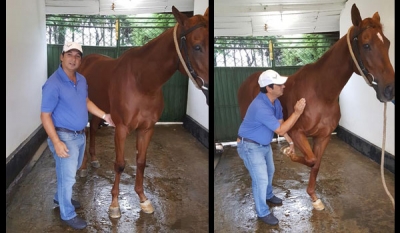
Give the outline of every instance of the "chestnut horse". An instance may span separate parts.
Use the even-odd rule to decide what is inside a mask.
[[[296,146],[304,156],[293,154],[288,155],[292,161],[301,163],[311,168],[307,192],[311,198],[314,209],[321,210],[325,208],[315,191],[316,185],[316,180],[320,165],[322,156],[329,142],[332,133],[338,125],[340,117],[339,95],[353,73],[363,76],[368,84],[375,90],[377,99],[382,102],[394,101],[395,93],[394,69],[389,59],[388,53],[390,42],[383,33],[378,11],[370,18],[362,20],[358,8],[353,3],[351,14],[353,26],[349,28],[348,33],[340,39],[320,58],[314,63],[305,65],[286,80],[284,93],[279,99],[283,107],[283,113],[285,121],[293,112],[296,101],[302,97],[306,99],[307,105],[302,115],[288,133],[293,140]],[[238,100],[241,117],[243,118],[250,103],[259,92],[258,78],[262,71],[251,74],[242,84],[238,91]],[[312,147],[306,137],[312,138]]]
[[[116,59],[98,54],[91,54],[83,57],[82,62],[78,72],[86,77],[88,85],[88,94],[90,99],[103,110],[110,113],[115,125],[115,133],[114,138],[116,158],[114,164],[115,178],[111,193],[113,198],[109,208],[109,217],[118,219],[121,215],[118,199],[120,177],[125,168],[124,147],[127,136],[134,129],[136,133],[136,168],[135,191],[139,197],[141,209],[146,213],[153,213],[154,209],[144,192],[143,184],[144,172],[146,164],[146,152],[153,133],[156,122],[160,119],[164,106],[162,87],[177,70],[190,77],[196,87],[204,93],[208,105],[209,65],[209,30],[208,7],[204,15],[196,15],[189,17],[178,11],[173,5],[172,12],[177,22],[175,26],[167,30],[143,46],[129,49]],[[95,133],[102,119],[93,116],[90,122],[90,143],[89,151],[92,157],[95,152]]]

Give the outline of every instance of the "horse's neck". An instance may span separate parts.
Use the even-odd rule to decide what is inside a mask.
[[[150,87],[154,88],[154,90],[158,89],[167,82],[178,68],[178,56],[174,45],[173,34],[173,29],[169,29],[143,46],[131,51],[131,52],[126,54],[126,58],[122,59],[131,59],[131,57],[134,57],[133,61],[141,60],[137,64],[133,64],[136,74],[140,74],[141,79],[140,83],[146,85],[146,87]]]
[[[326,97],[323,99],[334,101],[338,98],[342,90],[352,75],[353,71],[354,64],[349,51],[349,48],[346,41],[346,36],[343,36],[338,42],[334,44],[328,52],[323,55],[323,57],[314,64],[317,67],[319,67],[316,73],[318,76],[317,80],[316,89],[317,94],[321,97]]]

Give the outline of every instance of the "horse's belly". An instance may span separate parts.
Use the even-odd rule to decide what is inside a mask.
[[[110,101],[111,109],[116,117],[120,118],[120,121],[127,125],[132,129],[153,127],[156,122],[160,119],[164,106],[163,98],[162,94],[156,94],[152,96],[145,95],[133,89],[129,91],[123,91],[115,92],[111,91]],[[113,92],[116,95],[112,95]]]

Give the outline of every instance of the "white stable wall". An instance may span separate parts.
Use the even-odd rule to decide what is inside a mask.
[[[206,103],[206,99],[202,91],[196,88],[192,81],[189,81],[188,88],[188,92],[187,109],[186,114],[196,121],[206,129],[209,130],[209,108]],[[204,14],[204,13],[209,5],[208,1],[202,0],[194,0],[194,14]],[[210,42],[209,49],[213,51],[213,46]],[[211,31],[213,26],[210,23],[210,29]],[[211,71],[210,74],[210,80],[214,80],[211,77]],[[210,100],[210,102],[212,101],[214,100]]]
[[[41,94],[41,88],[47,77],[47,52],[46,37],[45,14],[45,4],[44,0],[6,0],[6,158],[22,144],[41,124],[40,116]]]
[[[350,131],[354,134],[377,146],[377,147],[382,148],[384,136],[383,134],[384,126],[384,104],[377,100],[376,93],[373,88],[367,85],[363,77],[354,73],[342,91],[339,98],[341,110],[341,118],[339,125]],[[395,67],[394,58],[395,44],[394,13],[394,0],[371,0],[367,1],[361,0],[349,0],[346,5],[341,14],[340,21],[340,35],[342,36],[346,34],[348,30],[352,25],[351,16],[351,8],[354,2],[359,9],[362,18],[371,17],[375,12],[379,13],[381,21],[384,27],[383,32],[390,41],[389,57],[394,68]],[[386,112],[386,129],[385,150],[391,154],[395,154],[394,148],[395,126],[394,116],[395,106],[392,102],[388,102]]]

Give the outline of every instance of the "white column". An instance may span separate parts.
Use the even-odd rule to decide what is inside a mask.
[[[206,103],[206,99],[202,91],[198,90],[194,85],[192,81],[189,81],[188,88],[188,93],[187,110],[186,114],[195,120],[205,128],[208,129],[209,127],[209,108]],[[207,0],[194,0],[194,15],[199,14],[203,15],[209,5]],[[213,49],[212,45],[211,43],[209,49]],[[210,78],[212,75],[210,72]]]

